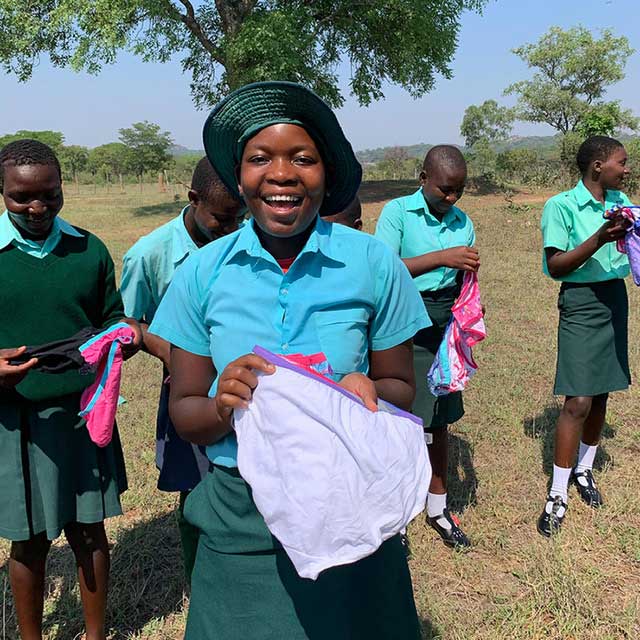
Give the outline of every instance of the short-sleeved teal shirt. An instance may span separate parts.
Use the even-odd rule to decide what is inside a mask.
[[[189,234],[185,225],[184,216],[188,208],[187,205],[178,216],[138,240],[124,256],[121,286],[121,290],[126,316],[151,323],[157,308],[175,274],[177,269],[198,247]]]
[[[475,234],[473,225],[469,217],[457,207],[453,206],[440,221],[430,213],[421,189],[413,194],[395,199],[385,205],[376,226],[375,236],[389,245],[394,252],[402,258],[410,258],[436,251],[461,246],[473,246],[475,242]],[[441,289],[455,285],[458,270],[440,267],[413,279],[419,291],[431,291]]]
[[[591,193],[580,180],[574,188],[556,195],[548,200],[543,209],[541,224],[543,240],[543,249],[552,247],[564,251],[573,250],[594,234],[605,222],[603,215],[606,210],[617,204],[627,205],[632,204],[622,191],[607,190],[605,194],[605,204],[600,203]],[[626,277],[630,271],[627,255],[618,252],[615,241],[604,245],[597,252],[575,271],[556,279],[561,281],[582,283],[603,281]],[[542,260],[544,273],[549,276],[544,250]]]
[[[231,362],[259,345],[273,352],[284,354],[324,352],[337,380],[352,372],[368,373],[370,352],[392,348],[413,337],[417,331],[431,324],[420,297],[405,266],[385,245],[369,235],[318,218],[305,246],[285,275],[271,255],[261,246],[252,220],[241,229],[204,247],[190,256],[177,272],[155,315],[150,331],[182,349],[198,355],[211,357],[218,374]],[[235,435],[231,434],[207,448],[208,457],[217,464],[236,466],[236,446]],[[216,395],[217,377],[210,390],[210,396]]]

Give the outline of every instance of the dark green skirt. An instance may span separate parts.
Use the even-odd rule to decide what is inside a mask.
[[[631,381],[628,360],[628,300],[624,280],[618,279],[597,283],[562,283],[558,300],[559,315],[557,364],[554,394],[568,396],[594,396],[628,388]]]
[[[0,395],[0,536],[14,541],[26,540],[44,531],[50,540],[57,538],[66,524],[71,522],[94,523],[122,513],[119,496],[126,488],[126,478],[122,451],[116,427],[112,441],[106,448],[99,448],[90,439],[84,420],[78,417],[79,395],[72,395],[40,402],[27,402],[15,394]]]
[[[250,488],[235,470],[216,466],[188,497],[184,516],[201,531],[191,584],[192,588],[185,640],[307,640],[417,640],[420,634],[407,562],[398,536],[385,542],[376,553],[358,562],[326,570],[315,581],[300,578],[279,542],[270,534],[252,499]]]
[[[413,413],[422,418],[425,428],[433,430],[445,428],[449,424],[456,422],[464,415],[462,392],[456,392],[442,396],[434,396],[430,391],[427,384],[426,378],[443,338],[446,327],[451,317],[451,309],[461,289],[457,286],[435,291],[425,291],[421,293],[425,306],[433,325],[420,331],[414,338],[414,367],[416,383],[416,396],[413,407]]]

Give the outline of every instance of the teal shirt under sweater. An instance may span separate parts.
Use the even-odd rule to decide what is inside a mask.
[[[15,348],[23,345],[34,346],[70,337],[85,327],[107,327],[123,318],[124,312],[121,298],[116,286],[113,262],[105,245],[95,236],[74,226],[79,237],[63,233],[56,247],[44,258],[34,257],[10,244],[0,250],[0,309],[4,310],[0,327],[0,348]],[[16,388],[17,392],[27,400],[36,401],[54,398],[81,391],[93,381],[92,375],[81,375],[77,370],[53,375],[32,370]]]

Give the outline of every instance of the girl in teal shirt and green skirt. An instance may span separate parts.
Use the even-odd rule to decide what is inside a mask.
[[[545,205],[542,217],[542,230],[544,250],[543,269],[546,275],[561,282],[558,304],[559,314],[557,368],[553,394],[566,396],[557,422],[552,485],[537,524],[538,532],[547,537],[559,530],[566,514],[569,482],[574,483],[582,500],[596,509],[604,503],[592,474],[593,464],[605,419],[608,393],[628,388],[630,381],[627,340],[628,303],[624,279],[630,272],[627,256],[617,251],[615,241],[625,236],[628,223],[621,219],[604,221],[603,213],[616,204],[631,204],[621,189],[628,171],[625,147],[615,139],[595,135],[584,142],[577,153],[577,161],[582,177],[574,189],[554,196]],[[577,448],[578,458],[574,465]]]
[[[300,578],[278,540],[271,535],[237,466],[237,444],[231,424],[232,410],[248,406],[253,389],[259,384],[257,373],[272,374],[273,366],[251,352],[255,344],[281,354],[325,354],[336,382],[360,396],[368,407],[375,411],[378,396],[408,410],[414,398],[411,337],[430,322],[407,270],[388,248],[369,235],[320,219],[343,210],[355,198],[362,171],[331,109],[303,86],[284,82],[265,82],[246,86],[229,95],[212,112],[205,125],[204,142],[209,160],[229,189],[243,197],[253,219],[240,230],[195,252],[176,274],[149,329],[172,344],[170,414],[181,437],[206,446],[211,463],[210,472],[187,499],[184,516],[201,530],[193,575],[186,635],[187,640],[337,639],[415,640],[420,634],[409,571],[399,535],[385,541],[375,553],[355,563],[325,570],[316,581]]]

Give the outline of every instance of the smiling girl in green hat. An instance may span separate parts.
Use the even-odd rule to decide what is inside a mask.
[[[258,383],[256,372],[273,373],[273,366],[250,351],[257,344],[280,354],[324,352],[340,384],[358,395],[373,410],[379,396],[403,408],[410,408],[416,390],[412,370],[411,336],[430,323],[407,271],[390,250],[369,235],[325,222],[319,216],[339,212],[355,198],[362,171],[331,109],[313,93],[294,83],[268,82],[244,86],[215,107],[204,127],[204,143],[210,161],[228,187],[243,197],[253,217],[244,228],[200,250],[185,262],[162,302],[150,330],[172,343],[170,411],[176,427],[183,438],[206,446],[212,469],[188,499],[184,515],[202,531],[193,576],[186,638],[192,640],[248,638],[418,639],[419,627],[406,558],[398,536],[387,540],[374,554],[358,562],[324,571],[316,581],[300,578],[278,541],[269,532],[237,467],[237,443],[231,427],[232,410],[247,406]]]

